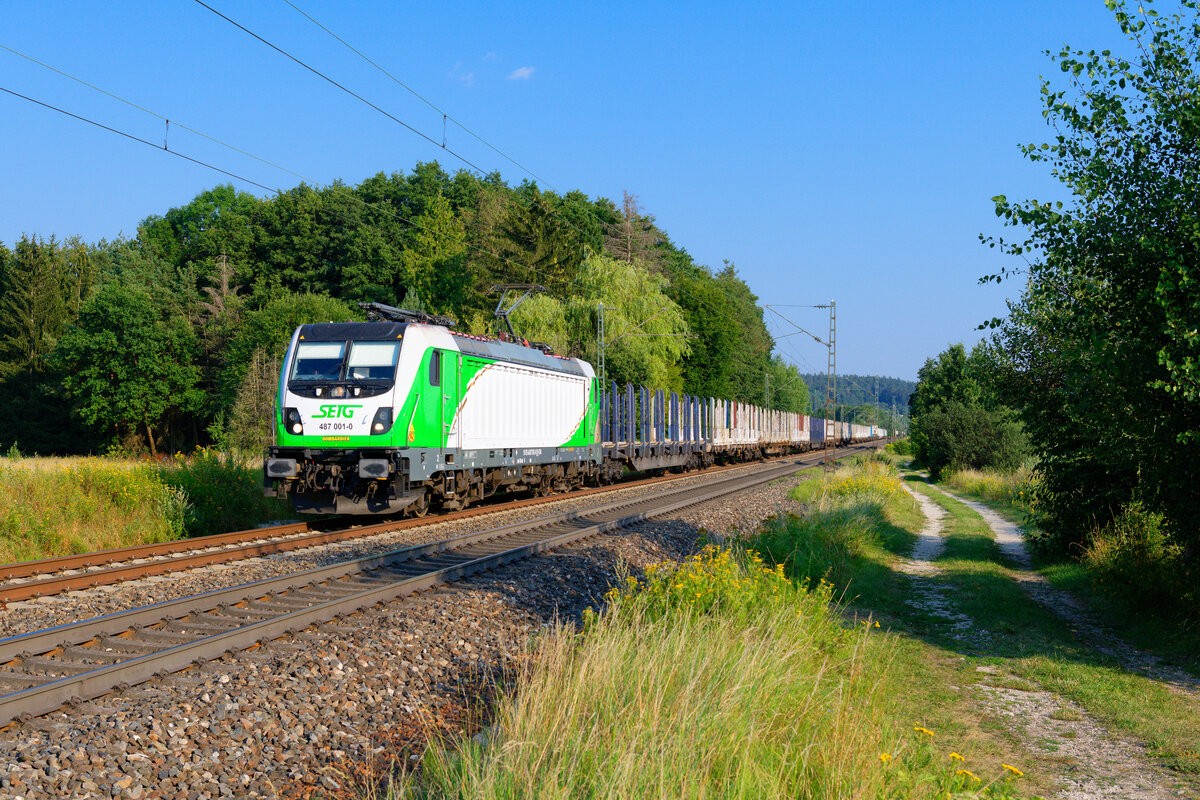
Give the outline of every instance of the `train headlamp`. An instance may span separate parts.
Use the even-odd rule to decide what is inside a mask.
[[[391,407],[382,407],[377,410],[372,421],[371,430],[371,434],[382,434],[388,432],[391,428],[393,424],[393,416]]]
[[[284,420],[285,428],[293,434],[298,435],[303,433],[303,426],[301,418],[298,411],[294,408],[288,408],[284,409]]]

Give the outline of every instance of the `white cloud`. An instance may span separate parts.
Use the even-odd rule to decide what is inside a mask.
[[[462,83],[466,86],[473,86],[475,77],[474,72],[465,70],[461,62],[457,62],[447,75],[451,79],[456,80]]]
[[[535,68],[530,66],[524,66],[515,70],[507,76],[507,80],[527,80],[531,78],[535,71]]]

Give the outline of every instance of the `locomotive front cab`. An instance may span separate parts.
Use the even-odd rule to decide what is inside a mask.
[[[406,360],[421,359],[421,353],[405,352],[405,324],[390,322],[313,324],[301,326],[295,333],[281,372],[275,415],[275,445],[269,448],[264,464],[265,477],[278,496],[290,496],[298,513],[386,513],[403,508],[406,485],[400,449],[405,446],[403,431],[396,430],[397,407],[409,393],[404,374],[416,371]]]

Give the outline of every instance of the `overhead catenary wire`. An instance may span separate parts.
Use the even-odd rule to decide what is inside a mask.
[[[434,139],[341,83],[276,45],[201,0],[194,0],[196,3],[280,54],[391,120],[432,144],[449,153],[475,170],[481,175],[485,174],[484,169],[449,147],[444,147]]]
[[[269,47],[436,146],[440,146],[480,174],[484,174],[482,168],[386,111],[347,87],[312,67],[200,0],[194,0],[200,5]],[[0,46],[9,51],[155,117],[169,124],[167,117],[1,44]],[[309,183],[316,183],[301,174],[177,122],[177,126],[258,161],[286,172]],[[166,149],[138,137],[6,89],[9,93],[125,137],[159,149]],[[214,165],[172,150],[166,150],[176,156],[267,191],[282,195],[282,190],[270,187]],[[471,249],[515,267],[548,277],[549,274],[531,264],[522,264],[498,253],[469,243]],[[436,106],[384,70],[368,58],[289,2],[298,11],[346,46],[437,110]],[[397,213],[389,207],[370,204],[355,195],[351,195],[366,207],[383,211],[406,225],[424,229],[420,224]],[[586,233],[577,225],[544,205],[540,205],[541,211],[581,233]],[[474,136],[536,178],[535,174],[484,140],[468,130]],[[699,305],[712,310],[713,306],[707,300],[685,290]],[[564,285],[579,287],[582,281],[577,277]],[[588,208],[586,213],[602,225],[603,221],[596,218],[594,210]],[[521,196],[519,192],[511,191],[507,193]],[[737,359],[744,366],[754,366]],[[455,120],[455,124],[467,129]]]
[[[479,135],[403,81],[306,12],[290,0],[284,0],[284,2],[319,28],[394,82],[409,92],[443,117],[443,123],[449,121],[478,141],[538,181],[556,192],[558,191],[553,185],[542,179],[530,169]],[[443,138],[442,147],[446,148],[445,127],[443,127]]]
[[[4,87],[0,87],[0,91],[133,141],[150,147],[159,152],[165,152],[189,162],[195,164],[276,195],[284,195],[284,190],[261,183],[200,159],[185,154],[177,150],[169,150],[158,144],[121,130]],[[428,228],[416,220],[406,217],[388,205],[372,204],[351,193],[352,198],[368,209],[382,212],[404,225],[429,232]],[[465,246],[515,267],[541,273],[536,267],[515,262],[507,257],[472,244],[463,242]],[[336,210],[329,210],[334,215],[349,220],[344,214]]]
[[[88,118],[73,113],[57,106],[36,99],[1,86],[0,91],[102,129],[177,157],[270,192],[277,192],[278,190],[196,158],[184,154],[176,150],[168,150],[155,143]]]
[[[0,43],[0,48],[60,75],[143,112],[219,145],[308,182],[313,182],[304,176],[285,167],[181,123],[177,120],[170,120],[164,115],[147,108],[96,85],[6,45]]]
[[[474,170],[481,177],[487,177],[484,169],[456,151],[419,130],[357,93],[256,33],[201,0],[193,0],[198,4],[315,75],[326,81],[437,147],[452,155]],[[575,223],[543,205],[541,209],[547,216],[551,216],[584,236],[589,235]],[[522,197],[519,191],[514,191],[504,199],[509,200]],[[573,282],[567,285],[579,286],[578,282]]]

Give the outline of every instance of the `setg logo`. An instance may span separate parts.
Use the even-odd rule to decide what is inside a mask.
[[[312,419],[335,419],[339,418],[352,419],[356,410],[364,407],[360,404],[350,404],[342,405],[329,404],[320,406],[319,412],[313,415]]]

